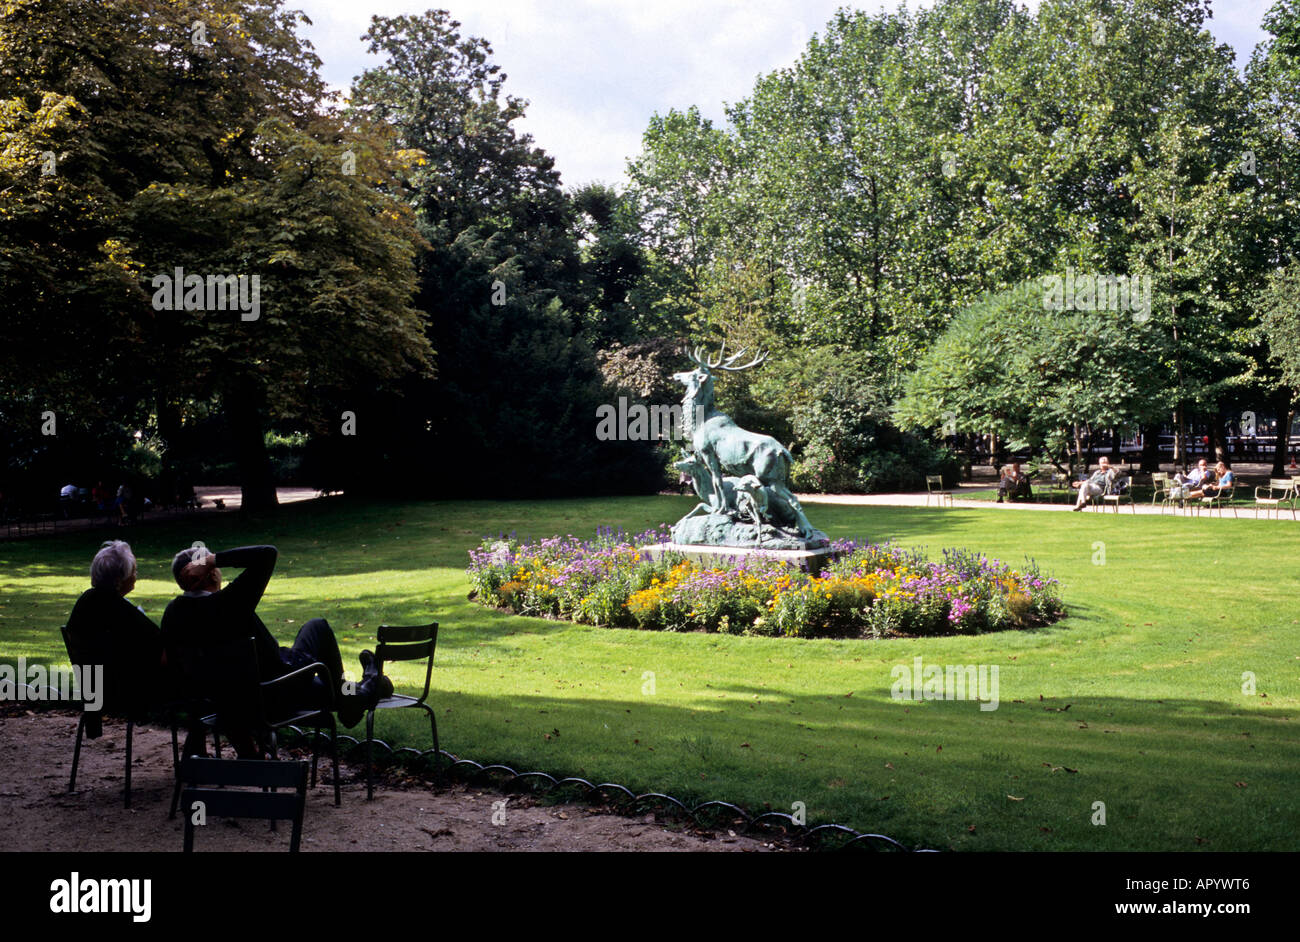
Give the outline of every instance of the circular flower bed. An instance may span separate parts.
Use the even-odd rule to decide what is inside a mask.
[[[673,553],[651,561],[638,547],[667,541],[666,527],[628,538],[621,529],[599,528],[596,539],[583,541],[571,535],[527,543],[511,537],[487,539],[471,553],[469,575],[477,601],[526,615],[560,617],[587,624],[648,629],[697,630],[794,637],[886,637],[969,633],[1028,628],[1053,622],[1064,613],[1056,580],[1042,575],[1030,559],[1021,570],[962,549],[945,549],[941,561],[928,561],[923,553],[895,546],[839,539],[832,546],[843,555],[816,577],[761,554],[738,557],[735,562],[705,566]]]

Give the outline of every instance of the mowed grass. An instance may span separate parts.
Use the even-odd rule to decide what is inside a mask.
[[[1289,521],[808,505],[810,518],[833,536],[860,536],[926,547],[965,546],[1017,564],[1028,554],[1063,582],[1070,617],[1046,629],[968,637],[882,641],[808,641],[605,629],[501,614],[467,601],[466,552],[484,534],[591,535],[600,523],[635,531],[680,517],[692,499],[658,497],[537,502],[310,503],[286,507],[272,520],[208,516],[140,528],[128,535],[141,561],[141,581],[132,599],[157,619],[175,591],[167,569],[172,552],[199,539],[216,548],[266,541],[280,546],[280,564],[259,612],[285,644],[305,619],[323,615],[334,625],[355,675],[355,653],[372,645],[377,624],[441,623],[434,687],[443,747],[457,755],[666,792],[690,800],[722,799],[785,812],[803,801],[810,822],[836,822],[893,836],[911,846],[964,850],[1297,850],[1300,844],[1300,617],[1296,588],[1298,526]],[[0,654],[66,662],[57,629],[88,582],[87,567],[102,534],[71,534],[0,544]],[[998,665],[1000,706],[989,712],[970,701],[891,700],[891,669],[919,656],[929,665]],[[414,710],[382,716],[378,736],[427,749],[429,732]],[[399,690],[416,686],[416,669],[396,670]],[[1254,693],[1242,690],[1246,671],[1254,677]]]

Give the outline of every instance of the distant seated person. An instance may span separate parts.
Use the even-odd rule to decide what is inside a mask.
[[[1074,511],[1081,511],[1090,499],[1101,497],[1114,482],[1118,473],[1110,467],[1108,456],[1102,456],[1099,461],[1099,469],[1085,480],[1071,483],[1080,490]]]
[[[1019,463],[1013,462],[1003,468],[998,487],[997,503],[1002,503],[1005,499],[1011,501],[1032,499],[1032,492],[1029,477],[1022,472]]]
[[[1199,459],[1195,468],[1185,475],[1181,473],[1175,474],[1174,482],[1190,491],[1198,490],[1207,480],[1211,479],[1212,472],[1208,468],[1207,458]]]
[[[1235,474],[1221,461],[1216,463],[1214,470],[1203,477],[1200,486],[1191,490],[1188,496],[1192,498],[1215,497],[1222,496],[1223,491],[1232,489],[1235,485]],[[1200,464],[1205,464],[1204,458]]]
[[[68,634],[74,648],[83,651],[91,664],[102,664],[104,668],[104,692],[102,709],[112,713],[137,714],[152,703],[164,699],[163,646],[159,629],[142,611],[125,599],[136,584],[137,562],[128,543],[120,541],[104,542],[93,559],[90,569],[91,588],[84,592],[76,602],[67,622]],[[99,712],[87,713],[87,734],[93,738],[100,735]]]
[[[291,648],[280,647],[255,611],[268,585],[279,554],[274,546],[247,546],[213,554],[201,545],[176,553],[171,571],[183,593],[169,604],[162,618],[162,636],[171,663],[183,664],[185,648],[205,649],[253,638],[262,682],[278,678],[318,661],[330,671],[328,686],[318,677],[305,678],[303,683],[286,694],[290,701],[277,704],[286,711],[293,708],[337,710],[340,722],[350,728],[359,722],[368,707],[392,692],[392,683],[379,672],[371,651],[361,653],[362,678],[359,683],[342,685],[343,663],[334,633],[325,619],[311,619],[302,625]],[[239,756],[253,758],[261,755],[250,734],[230,736]],[[237,723],[253,709],[253,704],[227,704]],[[243,572],[223,588],[222,567],[242,568]],[[202,740],[186,742],[185,755],[204,755]]]
[[[195,491],[193,485],[187,483],[178,487],[177,492],[176,503],[183,508],[190,508],[198,506],[198,499]]]

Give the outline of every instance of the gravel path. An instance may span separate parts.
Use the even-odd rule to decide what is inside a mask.
[[[656,823],[652,815],[629,819],[582,805],[542,805],[522,795],[509,796],[482,789],[456,785],[436,790],[420,784],[409,788],[377,787],[373,802],[366,802],[363,773],[341,763],[342,805],[335,808],[327,780],[309,791],[302,841],[302,851],[760,851],[777,849],[776,845],[723,831],[671,830]],[[170,734],[165,728],[137,727],[133,736],[133,808],[124,809],[121,794],[125,723],[106,719],[102,738],[83,742],[76,793],[66,792],[77,722],[76,713],[28,712],[19,705],[7,704],[0,713],[0,811],[9,849],[55,851],[181,851],[183,820],[167,820],[172,784]],[[213,818],[195,834],[196,851],[286,851],[290,840],[287,822],[273,833],[265,822]],[[328,779],[328,759],[320,767]]]

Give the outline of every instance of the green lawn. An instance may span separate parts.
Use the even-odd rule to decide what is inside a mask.
[[[466,550],[486,533],[591,535],[599,523],[638,529],[677,518],[694,499],[657,497],[543,502],[313,503],[290,506],[264,524],[231,515],[149,526],[129,534],[141,562],[141,581],[132,598],[157,619],[175,590],[167,571],[171,553],[199,538],[216,549],[253,541],[278,544],[281,564],[259,611],[286,643],[304,619],[323,614],[336,628],[351,666],[380,623],[441,622],[435,682],[442,746],[460,756],[625,783],[629,787],[784,811],[802,800],[811,823],[833,821],[890,835],[910,845],[975,850],[1300,850],[1300,613],[1294,601],[1298,527],[1290,521],[1218,519],[809,505],[809,517],[832,536],[857,535],[929,547],[966,546],[1018,564],[1027,553],[1063,581],[1069,618],[1034,632],[902,641],[807,641],[604,629],[500,614],[467,601]],[[81,534],[0,544],[0,626],[4,653],[66,662],[57,630],[81,590],[100,535]],[[999,665],[1001,707],[985,712],[971,701],[891,701],[891,668],[920,654],[928,664]],[[382,718],[380,736],[427,749],[427,728],[411,710]],[[1094,802],[1105,802],[1106,826],[1093,826]],[[395,675],[400,689],[416,682],[413,669]],[[1242,693],[1247,670],[1257,678],[1254,695]]]

